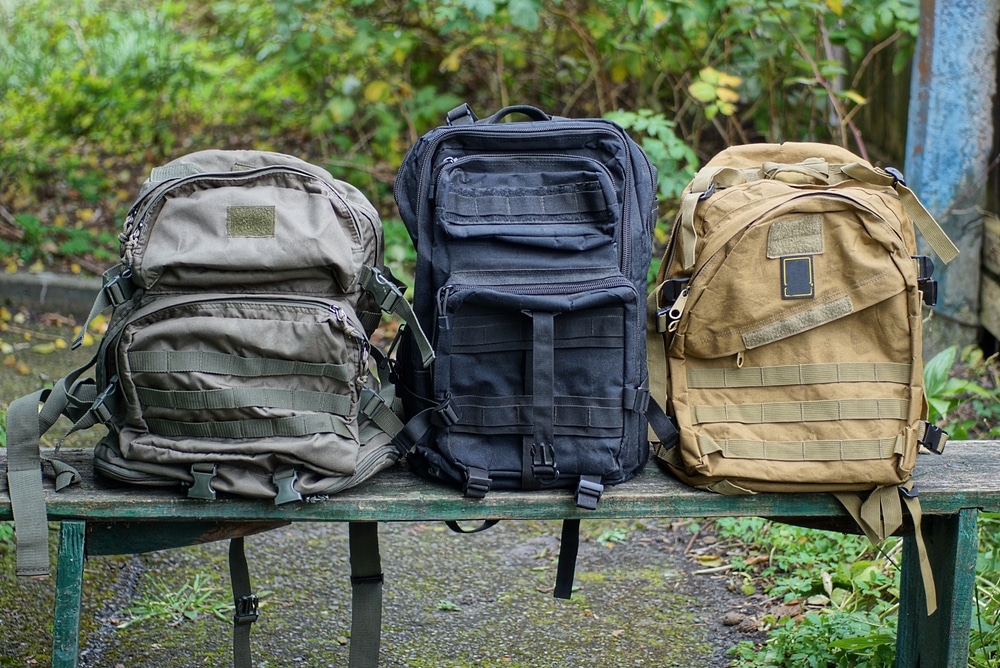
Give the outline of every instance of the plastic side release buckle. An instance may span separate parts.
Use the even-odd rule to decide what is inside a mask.
[[[216,492],[212,487],[211,483],[217,473],[217,466],[214,464],[202,464],[200,463],[191,465],[191,473],[193,477],[193,484],[189,489],[187,494],[188,498],[207,500],[216,500]]]
[[[925,304],[929,306],[933,306],[937,304],[938,288],[938,283],[931,278],[935,269],[933,261],[930,257],[923,255],[917,255],[911,257],[917,263],[918,277],[918,286],[922,294],[922,299]]]
[[[273,476],[273,481],[276,486],[278,491],[274,501],[274,505],[279,506],[289,503],[302,501],[303,497],[295,488],[294,485],[298,477],[297,473],[294,469],[286,468],[275,472]]]
[[[91,411],[98,421],[106,425],[110,423],[114,417],[115,412],[112,400],[115,396],[120,379],[118,375],[114,375],[108,382],[108,384],[97,396],[92,404]]]
[[[595,510],[602,496],[604,489],[604,485],[597,481],[582,477],[578,483],[575,500],[578,507],[588,510]]]
[[[467,476],[464,491],[465,496],[473,498],[484,498],[489,491],[491,486],[491,480],[487,470],[471,467],[467,469]]]
[[[554,447],[549,443],[536,443],[531,445],[530,453],[532,462],[531,467],[531,475],[542,484],[552,483],[559,479],[560,474],[556,460]]]
[[[942,429],[934,424],[926,423],[925,431],[919,443],[932,452],[939,455],[943,453],[944,447],[948,438],[948,434]]]
[[[253,593],[239,598],[235,602],[234,624],[239,625],[250,624],[255,623],[259,616],[259,597]]]

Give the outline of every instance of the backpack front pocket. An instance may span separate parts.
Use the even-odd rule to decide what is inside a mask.
[[[640,363],[624,352],[634,349],[638,331],[638,298],[632,285],[622,277],[597,284],[535,284],[530,287],[450,285],[442,289],[439,309],[448,326],[440,327],[434,373],[435,399],[448,407],[455,420],[438,435],[439,448],[461,469],[485,470],[497,488],[524,488],[575,484],[582,473],[601,472],[606,483],[628,478],[634,472],[623,470],[622,448],[636,446],[634,437],[641,414],[636,404],[642,382]]]

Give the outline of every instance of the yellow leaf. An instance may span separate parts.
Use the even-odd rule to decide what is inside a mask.
[[[95,339],[93,335],[88,332],[84,334],[82,341],[82,346],[89,346],[94,345]]]
[[[70,270],[72,274],[77,275],[79,275],[82,271],[82,270],[81,266],[77,263],[72,263],[70,266]]]
[[[98,333],[104,333],[107,328],[107,317],[104,313],[96,315],[90,322],[88,330]]]
[[[29,273],[33,273],[35,274],[43,272],[45,268],[43,263],[39,260],[32,264],[28,269]]]
[[[718,82],[717,82],[720,87],[735,88],[742,84],[742,79],[738,76],[726,73],[719,73]]]
[[[37,353],[42,354],[50,354],[55,352],[56,348],[55,344],[51,342],[46,342],[48,343],[43,343],[32,346],[32,350]]]
[[[8,322],[12,319],[12,315],[6,307],[0,306],[0,321]]]
[[[5,355],[10,355],[14,352],[14,348],[12,345],[5,342],[0,342],[0,353]]]
[[[76,211],[76,215],[78,219],[82,222],[87,223],[91,221],[94,217],[95,213],[94,209],[90,208],[81,208]]]
[[[717,96],[720,101],[730,103],[735,103],[739,101],[740,97],[739,93],[729,88],[720,87],[715,90]]]
[[[838,16],[843,16],[843,4],[842,0],[826,0],[826,4],[828,8],[832,12]]]
[[[2,362],[3,366],[10,368],[12,368],[17,364],[17,360],[13,355],[8,352],[5,356]]]
[[[14,367],[16,373],[23,376],[30,375],[31,371],[30,367],[26,364],[22,362],[17,362]]]
[[[621,63],[617,63],[611,67],[611,78],[614,83],[621,83],[627,80],[629,76],[629,72],[626,66]]]
[[[12,260],[7,260],[5,267],[5,273],[12,274],[18,272],[18,267],[16,261]]]
[[[23,312],[19,312],[14,314],[12,319],[15,324],[22,325],[27,322],[27,316]]]
[[[714,85],[718,85],[720,75],[719,71],[711,67],[706,67],[699,71],[699,79],[707,83]]]
[[[852,90],[847,90],[849,91],[844,92],[844,96],[851,101],[858,105],[863,105],[867,103],[867,99],[856,91]]]
[[[53,343],[56,349],[66,349],[68,346],[67,342],[62,338],[58,338],[53,341]]]
[[[63,213],[59,213],[54,216],[53,221],[53,226],[60,228],[64,228],[67,223],[67,216]]]
[[[456,49],[447,55],[440,63],[439,70],[443,72],[455,72],[460,68],[461,62],[461,57],[464,52],[460,49]]]
[[[389,85],[384,81],[373,81],[367,85],[364,91],[364,97],[367,102],[373,103],[382,100],[385,96],[389,89]]]

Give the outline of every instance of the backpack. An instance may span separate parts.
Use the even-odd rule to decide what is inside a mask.
[[[90,362],[58,381],[53,389],[24,397],[10,405],[8,475],[16,520],[19,575],[48,572],[44,521],[33,526],[30,517],[45,517],[39,473],[39,438],[62,414],[74,421],[73,431],[102,423],[109,431],[94,449],[94,469],[108,479],[134,485],[171,486],[193,499],[215,499],[217,492],[271,500],[279,505],[332,494],[365,481],[399,460],[392,438],[402,425],[391,385],[378,381],[386,360],[369,342],[384,310],[413,319],[400,287],[383,264],[384,242],[380,216],[361,192],[320,168],[293,157],[271,152],[210,150],[193,153],[152,170],[126,218],[120,238],[121,262],[107,271],[90,317],[110,307],[107,330]],[[73,472],[54,461],[58,488],[73,482]],[[93,365],[93,379],[81,377]]]
[[[649,364],[653,397],[665,402],[681,433],[677,447],[654,443],[655,457],[687,484],[725,494],[751,494],[759,492],[835,492],[874,543],[897,530],[901,520],[900,490],[919,527],[919,506],[909,480],[921,445],[939,454],[948,435],[927,421],[921,359],[921,303],[933,304],[936,296],[932,259],[917,254],[915,224],[934,252],[947,263],[958,251],[895,171],[876,168],[843,148],[814,143],[740,145],[722,151],[697,173],[684,195],[648,305]]]
[[[464,104],[448,114],[447,123],[421,136],[404,158],[393,190],[401,216],[416,248],[413,312],[433,342],[434,361],[405,331],[399,340],[397,388],[408,422],[397,438],[415,472],[460,487],[467,497],[482,498],[493,489],[571,488],[578,508],[595,509],[604,488],[633,478],[648,460],[646,359],[643,310],[656,209],[656,171],[643,152],[618,125],[603,119],[557,119],[532,106],[509,106],[482,121]],[[564,537],[572,541],[577,523],[564,523]],[[500,122],[514,113],[528,116],[528,121]],[[565,588],[557,585],[557,596],[569,597]]]

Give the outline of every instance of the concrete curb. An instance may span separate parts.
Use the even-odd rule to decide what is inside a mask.
[[[32,311],[55,312],[80,318],[86,317],[102,285],[101,279],[96,277],[84,277],[43,272],[38,274],[20,273],[0,273],[0,303],[9,307],[24,307]]]

